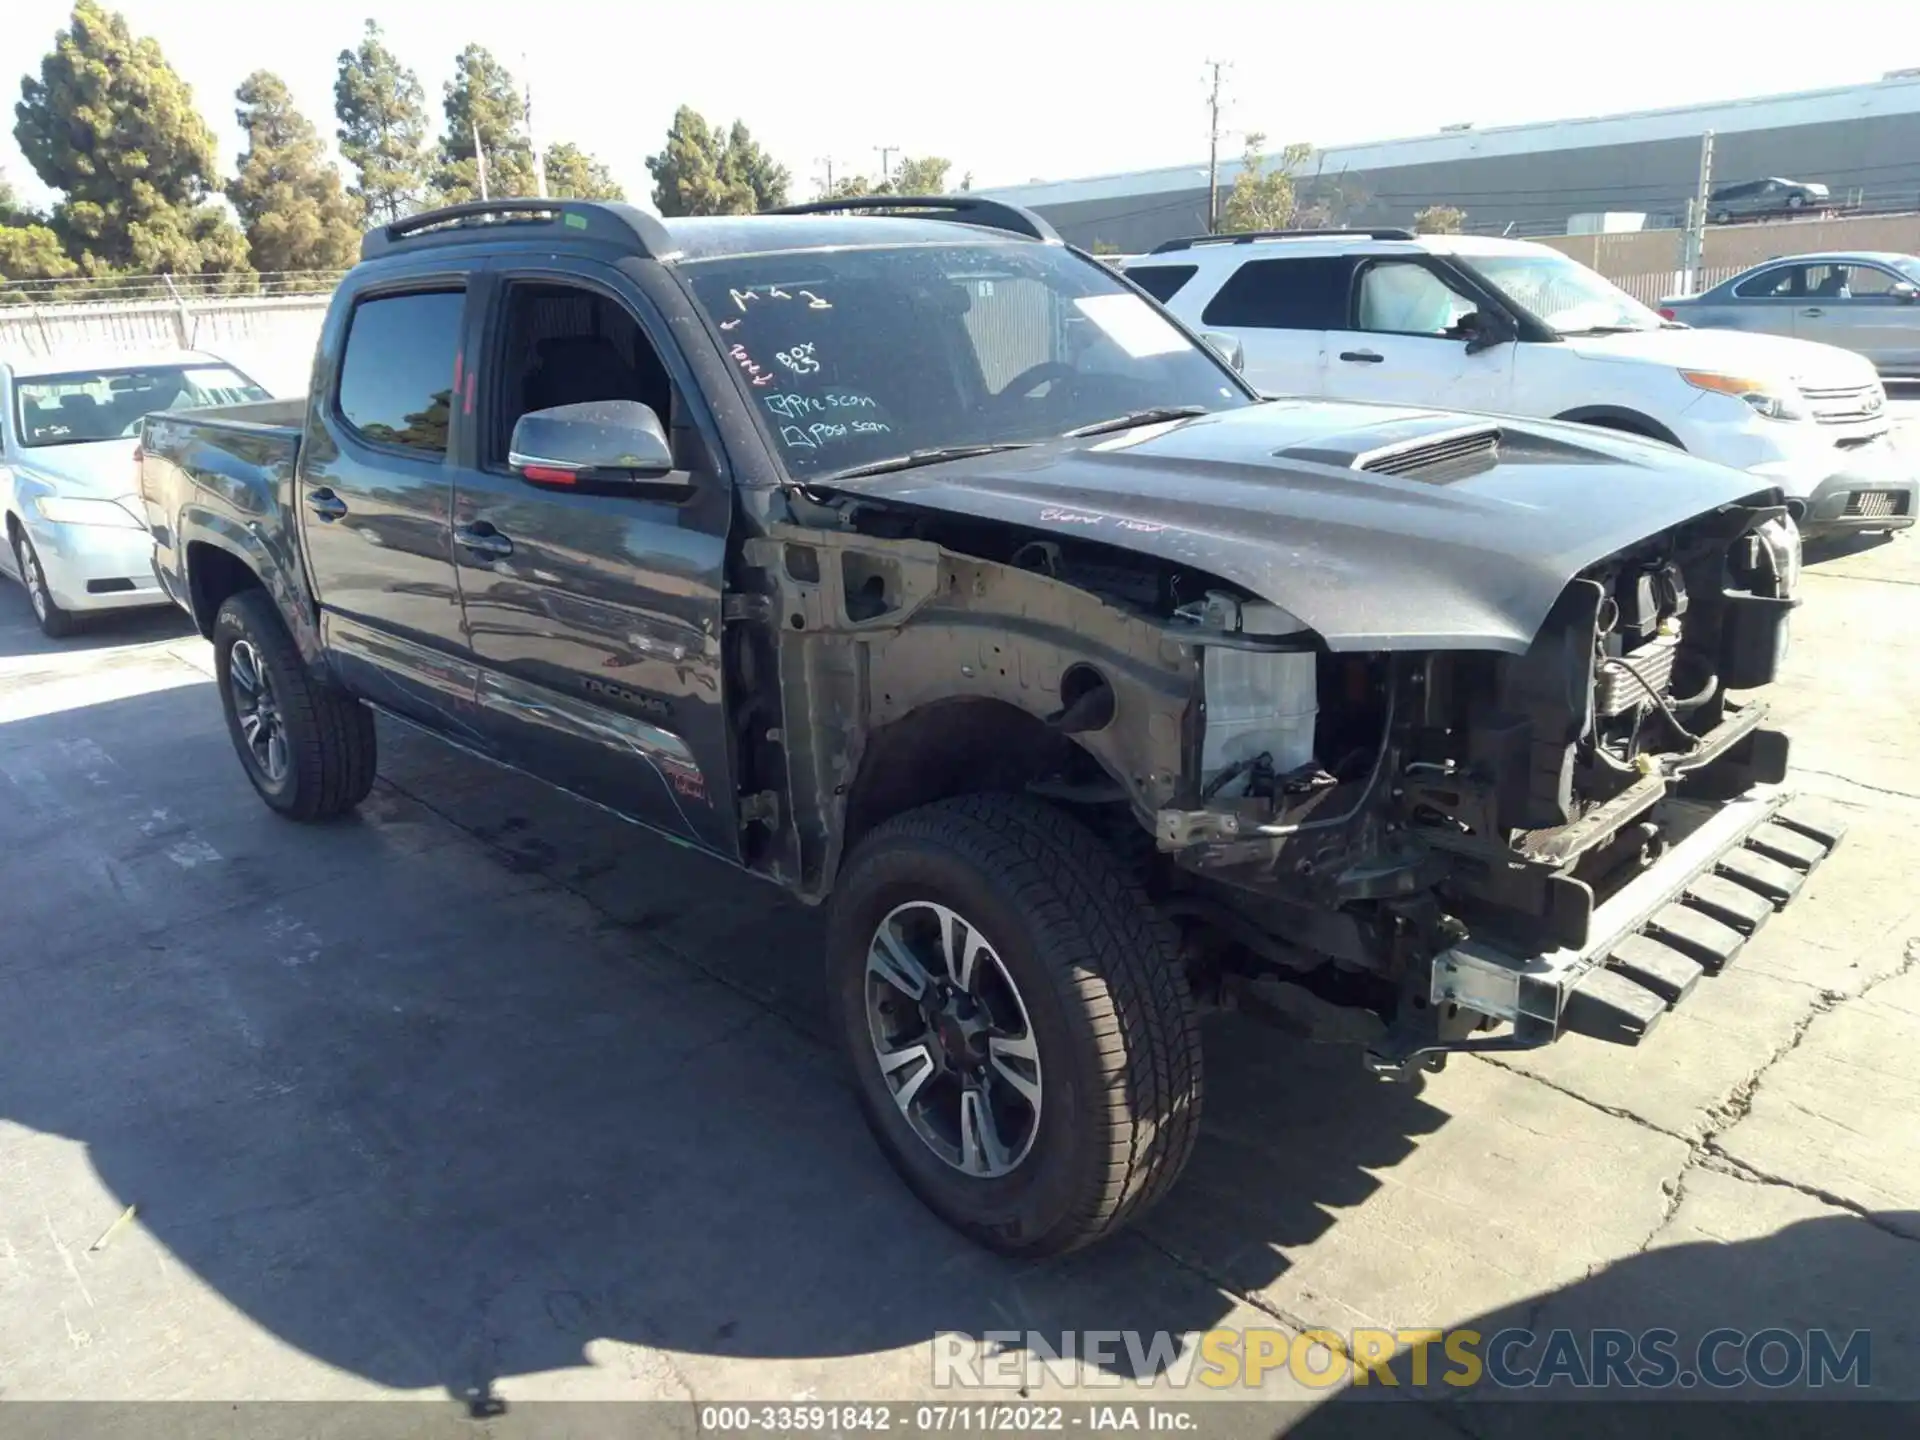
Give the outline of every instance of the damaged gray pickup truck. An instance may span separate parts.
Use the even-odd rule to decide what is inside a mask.
[[[830,999],[867,1119],[895,1168],[935,1212],[989,1247],[1032,1256],[1081,1246],[1136,1218],[1174,1183],[1199,1131],[1201,1009],[1227,1005],[1312,1038],[1350,1040],[1381,1074],[1414,1077],[1455,1053],[1537,1046],[1571,1031],[1631,1045],[1796,891],[1840,831],[1781,791],[1788,745],[1754,697],[1779,668],[1799,570],[1799,539],[1776,492],[1656,444],[1568,425],[1256,397],[1217,351],[1024,211],[967,197],[854,200],[765,216],[660,221],[620,205],[500,200],[423,214],[373,232],[326,318],[308,399],[150,417],[141,474],[161,580],[215,643],[219,688],[241,765],[269,806],[303,821],[346,812],[373,786],[377,708],[826,905]]]

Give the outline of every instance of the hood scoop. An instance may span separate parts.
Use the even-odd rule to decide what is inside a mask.
[[[1437,430],[1430,427],[1405,437],[1383,437],[1379,428],[1330,438],[1310,446],[1297,446],[1275,452],[1277,458],[1300,460],[1374,474],[1443,482],[1478,473],[1498,463],[1502,433],[1498,425],[1476,424]]]

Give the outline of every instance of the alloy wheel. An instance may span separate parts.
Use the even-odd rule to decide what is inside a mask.
[[[994,1179],[1010,1173],[1026,1158],[1038,1133],[1043,1093],[1040,1055],[1024,1001],[1010,973],[987,938],[955,910],[933,902],[915,901],[897,906],[879,923],[869,944],[865,981],[867,1017],[874,1054],[894,1103],[917,1136],[943,1161],[973,1178]]]
[[[269,782],[277,785],[287,776],[289,759],[284,721],[268,673],[253,643],[237,639],[230,648],[228,662],[228,688],[243,741],[252,762]]]

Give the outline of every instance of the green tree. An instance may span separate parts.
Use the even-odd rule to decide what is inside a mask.
[[[745,123],[736,119],[730,129],[719,166],[721,174],[732,184],[745,184],[752,193],[754,211],[764,211],[787,204],[790,175],[786,168],[778,164],[752,137]]]
[[[1286,145],[1278,157],[1270,161],[1263,156],[1264,135],[1257,132],[1247,134],[1241,172],[1235,181],[1222,212],[1220,229],[1224,234],[1286,228],[1294,218],[1298,207],[1293,175],[1312,153],[1312,146],[1300,143]]]
[[[945,193],[951,161],[940,157],[903,158],[894,172],[891,184],[891,193],[903,195],[932,195]]]
[[[124,18],[92,0],[76,0],[69,28],[59,32],[37,75],[23,77],[14,133],[23,153],[44,184],[63,195],[52,218],[68,252],[86,271],[211,272],[246,269],[245,242],[222,211],[205,203],[217,186],[214,136],[194,106],[190,88],[169,65],[155,40],[133,36]]]
[[[625,192],[603,163],[573,144],[559,141],[547,148],[544,159],[548,193],[551,197],[622,201],[626,198]]]
[[[0,171],[0,281],[42,280],[66,278],[76,273],[78,268],[65,253],[55,232],[44,223],[44,217],[21,205],[4,174]],[[0,304],[11,298],[6,292],[0,292]]]
[[[237,117],[248,143],[226,192],[244,227],[254,269],[271,273],[344,269],[357,258],[362,207],[345,193],[339,175],[326,156],[314,126],[296,109],[284,82],[268,71],[256,71],[239,86]]]
[[[645,161],[654,181],[653,196],[656,207],[663,216],[748,214],[786,204],[790,175],[754,141],[744,123],[736,120],[725,136],[689,105],[677,109],[662,151]]]
[[[432,181],[440,199],[451,204],[479,197],[481,168],[475,147],[476,135],[484,156],[488,195],[495,198],[532,196],[536,191],[531,146],[525,131],[525,101],[510,72],[482,46],[469,44],[457,58],[454,78],[446,83],[444,95],[445,132],[440,143],[440,160]]]
[[[378,23],[369,19],[359,47],[339,53],[334,94],[340,150],[358,180],[351,193],[361,201],[370,220],[390,223],[420,207],[427,182],[428,161],[426,150],[428,123],[424,105],[424,93],[417,76],[386,47]]]
[[[1415,215],[1414,226],[1417,233],[1428,234],[1458,234],[1462,230],[1466,217],[1464,210],[1444,205],[1432,205],[1421,210]]]

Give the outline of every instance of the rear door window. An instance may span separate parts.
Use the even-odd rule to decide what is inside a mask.
[[[1197,265],[1150,265],[1127,269],[1124,273],[1132,281],[1163,304],[1171,299],[1197,272]]]
[[[377,296],[357,303],[351,317],[338,386],[338,413],[357,436],[372,443],[434,454],[446,452],[464,305],[463,291],[442,291]]]
[[[1804,272],[1803,267],[1790,265],[1770,268],[1739,283],[1733,293],[1740,299],[1765,299],[1786,298],[1803,293],[1801,279]]]
[[[1211,326],[1324,331],[1346,328],[1348,296],[1354,262],[1350,257],[1328,256],[1254,260],[1242,265],[1213,298],[1202,315],[1202,323]]]

